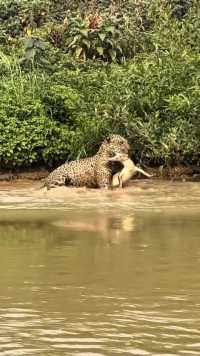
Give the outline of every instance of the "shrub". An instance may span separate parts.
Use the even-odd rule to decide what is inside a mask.
[[[0,47],[0,162],[2,167],[29,166],[33,164],[57,165],[67,159],[74,159],[95,153],[102,139],[112,133],[119,133],[127,137],[131,144],[133,160],[151,164],[199,163],[200,129],[199,119],[200,111],[199,97],[200,89],[200,68],[198,18],[197,14],[199,9],[197,0],[165,1],[158,0],[148,1],[109,1],[93,2],[84,11],[84,1],[69,2],[40,0],[36,1],[5,1],[0,6],[0,29],[2,41]]]

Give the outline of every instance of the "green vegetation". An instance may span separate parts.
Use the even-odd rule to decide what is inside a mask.
[[[0,164],[2,168],[27,167],[36,164],[50,166],[56,165],[66,160],[93,154],[96,150],[102,138],[111,133],[120,133],[130,140],[134,160],[153,165],[185,163],[198,163],[200,155],[200,55],[199,51],[200,35],[200,12],[198,0],[157,0],[95,1],[27,0],[0,0]]]

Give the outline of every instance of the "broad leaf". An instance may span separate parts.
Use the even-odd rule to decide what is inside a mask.
[[[42,49],[40,50],[45,50],[46,46],[46,43],[44,41],[40,40],[38,40],[35,44],[37,48]]]
[[[88,37],[88,29],[80,29],[79,31],[83,36]]]
[[[30,27],[28,27],[26,31],[28,36],[30,37],[32,34],[32,28]]]
[[[81,47],[77,47],[75,51],[75,55],[78,59],[80,57],[82,50],[82,48]]]
[[[111,32],[113,34],[115,31],[115,27],[113,26],[109,26],[105,28],[106,32]]]
[[[29,49],[34,47],[34,40],[31,38],[26,38],[24,41],[25,49]]]
[[[68,46],[68,48],[72,47],[79,39],[79,36],[78,35],[74,36],[74,37],[72,41]]]
[[[98,54],[102,56],[104,52],[104,49],[101,47],[97,47],[96,49],[98,53]]]
[[[104,33],[99,33],[98,35],[102,42],[105,40],[106,36],[106,34]]]
[[[108,43],[112,46],[110,47],[113,47],[113,41],[108,38],[106,39],[106,43]]]
[[[28,49],[25,54],[25,58],[28,60],[34,59],[36,53],[36,49],[34,48],[30,48],[32,49]]]
[[[86,39],[84,39],[83,38],[82,43],[85,44],[88,49],[90,48],[90,41]]]
[[[114,60],[115,62],[116,56],[116,51],[111,49],[109,49],[109,54],[113,62]]]
[[[118,51],[122,54],[123,52],[122,48],[119,46],[116,47]]]

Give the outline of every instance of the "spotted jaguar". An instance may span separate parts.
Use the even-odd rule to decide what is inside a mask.
[[[73,161],[64,163],[60,166],[51,172],[45,180],[44,185],[48,189],[53,188],[59,186],[68,185],[75,186],[79,187],[84,186],[92,188],[110,188],[111,186],[113,171],[113,162],[108,160],[118,152],[124,153],[128,153],[130,147],[126,139],[119,135],[114,134],[104,140],[101,145],[98,151],[95,155],[91,157]]]

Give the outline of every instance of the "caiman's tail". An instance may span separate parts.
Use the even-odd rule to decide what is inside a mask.
[[[136,171],[142,173],[143,175],[148,177],[149,178],[153,177],[153,175],[151,174],[149,174],[142,169],[136,166],[135,169],[136,167]]]

